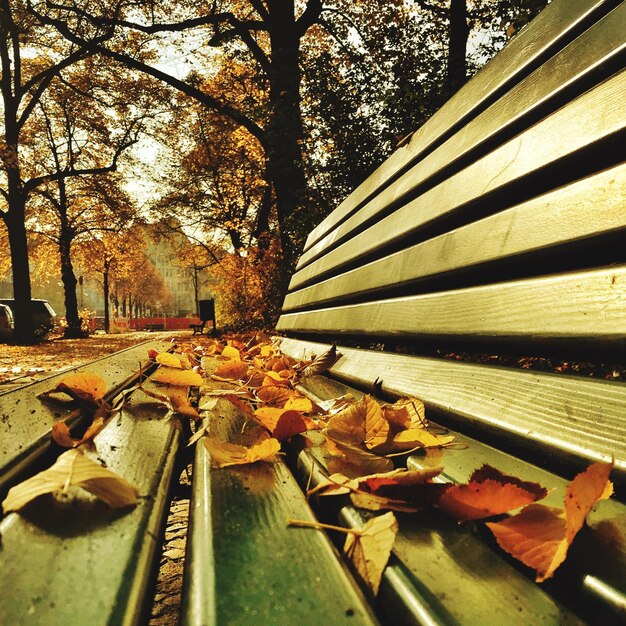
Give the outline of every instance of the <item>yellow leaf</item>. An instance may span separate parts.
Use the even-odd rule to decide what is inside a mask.
[[[152,375],[151,380],[158,383],[179,386],[199,386],[203,384],[202,376],[192,370],[181,370],[164,366],[160,366],[158,370]]]
[[[160,364],[175,368],[181,369],[182,365],[180,359],[172,353],[162,352],[164,353],[159,353],[156,357],[156,362]]]
[[[390,512],[370,519],[357,533],[348,534],[344,546],[344,552],[351,561],[356,571],[361,578],[370,588],[375,596],[378,591],[383,572],[389,559],[398,530],[398,525],[394,514]]]
[[[117,474],[86,457],[79,450],[71,449],[60,455],[54,465],[10,489],[8,494],[3,503],[3,512],[17,511],[34,499],[41,495],[63,490],[71,486],[79,486],[91,493],[114,508],[125,507],[136,503],[138,494],[137,489]]]
[[[257,461],[273,461],[276,455],[280,450],[280,442],[273,438],[266,439],[259,443],[248,448],[235,444],[224,442],[214,438],[204,437],[204,444],[211,457],[212,466],[218,468],[235,465],[239,465],[253,463]]]
[[[292,409],[304,413],[311,413],[313,409],[312,401],[305,397],[293,397],[288,399],[284,407],[285,410]]]
[[[222,352],[222,356],[226,357],[233,360],[239,361],[241,360],[240,351],[235,348],[231,346],[226,346]]]
[[[261,357],[266,358],[273,356],[276,352],[276,348],[274,346],[270,345],[265,345],[261,347],[260,354]]]
[[[390,429],[389,423],[385,418],[381,407],[370,395],[365,395],[362,400],[365,408],[365,444],[368,449],[373,449],[386,443],[389,435]]]
[[[449,436],[434,435],[423,429],[412,429],[401,431],[394,436],[392,443],[395,450],[407,450],[419,447],[427,448],[432,447],[439,447],[447,444],[454,440],[454,436],[448,435]]]

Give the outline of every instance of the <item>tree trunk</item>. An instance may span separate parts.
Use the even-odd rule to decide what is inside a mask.
[[[467,73],[466,54],[467,42],[469,34],[469,27],[467,21],[467,7],[466,0],[451,0],[449,12],[449,46],[448,53],[446,83],[444,87],[444,95],[447,100],[467,81]]]
[[[104,263],[103,280],[103,287],[104,309],[104,327],[105,333],[109,334],[110,328],[109,298],[109,275],[110,261],[106,258]]]
[[[30,273],[28,253],[27,238],[24,215],[24,202],[21,197],[15,198],[16,193],[10,199],[10,207],[4,218],[8,234],[11,258],[14,304],[15,325],[12,339],[17,343],[29,344],[35,341],[35,328],[32,314]]]

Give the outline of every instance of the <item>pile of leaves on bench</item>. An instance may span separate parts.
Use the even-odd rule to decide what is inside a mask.
[[[421,470],[394,469],[394,459],[421,449],[454,447],[454,437],[428,424],[422,402],[416,398],[402,398],[393,403],[381,403],[367,394],[358,399],[348,395],[315,404],[300,391],[299,382],[328,369],[338,359],[334,347],[322,355],[300,362],[285,355],[265,335],[258,333],[250,338],[236,337],[208,340],[180,346],[177,352],[149,354],[160,366],[150,380],[160,386],[149,390],[143,382],[122,393],[112,406],[102,400],[107,387],[96,374],[73,374],[44,395],[66,394],[93,411],[93,421],[81,438],[73,438],[64,421],[55,424],[51,435],[58,444],[69,449],[50,468],[11,488],[3,504],[3,512],[17,511],[38,496],[80,486],[113,507],[134,506],[139,495],[136,487],[81,452],[114,415],[121,410],[131,393],[140,390],[196,424],[196,430],[188,445],[201,441],[210,454],[213,467],[218,468],[260,462],[272,462],[294,436],[305,437],[309,445],[321,451],[330,475],[311,491],[325,496],[348,495],[355,507],[388,513],[371,517],[360,530],[350,529],[313,522],[286,520],[291,525],[337,530],[348,534],[343,550],[361,579],[376,593],[399,526],[392,511],[416,513],[427,508],[437,508],[462,523],[495,518],[485,523],[503,549],[534,570],[538,583],[551,577],[566,558],[568,549],[595,503],[612,495],[611,463],[594,463],[573,479],[566,489],[563,509],[536,504],[549,493],[541,485],[519,479],[486,465],[476,469],[467,484],[446,484],[439,479],[443,466]],[[211,413],[221,399],[231,402],[244,413],[246,420],[261,426],[259,439],[246,447],[209,436]],[[189,387],[200,387],[202,402],[197,409],[188,402]],[[209,377],[201,370],[203,357],[213,357],[219,364]]]

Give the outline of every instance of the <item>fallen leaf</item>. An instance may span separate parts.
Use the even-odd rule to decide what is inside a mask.
[[[214,375],[223,378],[231,380],[239,380],[245,377],[248,371],[248,364],[242,361],[236,360],[229,360],[220,364],[220,366],[215,370]]]
[[[165,366],[160,366],[158,370],[151,376],[150,380],[158,383],[177,386],[201,386],[203,383],[203,379],[201,375],[191,370],[183,370],[172,368]]]
[[[276,455],[280,450],[280,442],[274,438],[269,438],[249,448],[235,444],[224,442],[214,438],[204,437],[204,444],[211,457],[212,466],[218,468],[235,465],[239,465],[253,463],[257,461],[273,461]]]
[[[166,352],[157,354],[156,359],[155,359],[157,363],[171,367],[181,369],[182,365],[180,359],[176,355]]]
[[[327,424],[326,434],[336,441],[351,445],[365,444],[367,448],[372,449],[382,446],[387,442],[390,431],[389,425],[379,404],[370,395],[364,395],[361,399],[330,418]]]
[[[328,470],[332,473],[341,473],[351,477],[357,477],[362,475],[388,471],[393,469],[393,463],[391,459],[385,458],[364,450],[358,447],[335,442],[328,440],[325,445],[323,451],[324,459]]]
[[[298,411],[302,413],[311,413],[313,410],[313,405],[310,399],[303,397],[292,397],[287,400],[284,407],[286,410],[291,409]]]
[[[561,509],[534,504],[528,506],[520,513],[501,522],[487,524],[499,544],[504,550],[529,567],[535,569],[537,583],[552,577],[557,568],[564,562],[573,539],[584,523],[587,515],[598,500],[608,497],[612,491],[612,485],[608,479],[613,463],[595,463],[579,474],[568,485],[565,496],[565,508]]]
[[[3,512],[17,511],[40,495],[64,490],[71,486],[79,486],[105,502],[113,508],[118,508],[137,504],[138,490],[117,474],[86,457],[79,450],[73,449],[67,451],[60,455],[54,465],[10,489],[3,503]]]
[[[292,410],[285,410],[280,416],[276,425],[272,432],[273,437],[280,441],[283,441],[295,435],[306,431],[308,428],[307,420],[298,411]]]
[[[226,346],[222,352],[222,356],[226,357],[232,360],[240,361],[241,359],[239,350],[231,346]]]
[[[178,390],[174,389],[168,390],[168,396],[171,407],[173,411],[191,418],[195,420],[199,420],[200,416],[197,410],[193,406],[189,404],[187,393],[184,391]]]
[[[341,355],[337,353],[336,346],[333,344],[330,348],[316,358],[302,370],[301,375],[302,377],[306,377],[322,373],[330,369],[341,356]]]
[[[468,521],[481,519],[505,513],[544,498],[548,495],[548,491],[537,483],[523,481],[513,476],[507,475],[488,465],[485,465],[473,473],[467,485],[450,485],[439,500],[438,507],[460,521]]]
[[[69,376],[60,381],[55,388],[46,393],[64,392],[73,398],[97,405],[98,401],[102,399],[107,390],[107,384],[101,377],[96,374],[88,373],[77,373]]]
[[[397,521],[393,513],[389,512],[382,515],[374,517],[367,522],[357,533],[348,534],[343,548],[344,552],[351,561],[359,577],[368,585],[375,597],[377,595],[382,575],[388,561],[398,530]]]
[[[424,403],[420,400],[416,398],[403,398],[391,405],[384,405],[383,409],[385,417],[390,424],[396,428],[402,429],[423,428],[428,425],[425,416],[425,410]]]
[[[255,394],[258,400],[266,404],[280,406],[284,406],[286,403],[293,395],[293,391],[282,386],[272,385],[267,385],[265,386],[261,386],[256,389]]]
[[[427,448],[444,446],[454,440],[454,436],[448,435],[435,435],[422,428],[413,428],[401,431],[394,436],[390,446],[395,450],[407,450],[417,448]]]

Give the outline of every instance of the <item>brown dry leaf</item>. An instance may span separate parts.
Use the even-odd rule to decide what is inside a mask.
[[[398,530],[398,525],[394,514],[389,512],[382,515],[374,517],[367,522],[357,533],[348,534],[344,547],[344,552],[351,561],[357,573],[372,591],[375,596],[378,592],[381,579],[393,547]]]
[[[278,373],[271,371],[265,373],[265,376],[262,383],[262,386],[289,386],[289,380],[283,377]]]
[[[157,354],[155,359],[157,363],[173,368],[182,369],[182,364],[180,359],[175,355],[171,353],[165,352]]]
[[[269,385],[267,386],[261,386],[256,389],[255,394],[258,400],[266,404],[276,406],[284,406],[293,395],[293,391],[282,386]]]
[[[237,395],[233,394],[230,394],[224,397],[248,418],[252,419],[255,417],[254,413],[250,404]]]
[[[46,393],[64,392],[71,396],[72,398],[88,402],[97,406],[98,401],[102,399],[107,390],[107,384],[101,377],[96,374],[88,373],[77,373],[69,376],[60,381],[55,388]]]
[[[151,376],[151,381],[163,384],[178,386],[200,386],[204,383],[201,375],[191,370],[183,370],[172,368],[165,366],[160,366],[158,370]]]
[[[571,542],[584,523],[586,517],[598,500],[608,498],[612,492],[612,485],[608,479],[613,463],[595,463],[576,476],[567,487],[565,498],[565,509],[559,509],[538,504],[527,506],[522,512],[499,523],[486,523],[503,549],[529,567],[535,569],[537,582],[541,582],[551,577],[565,559]]]
[[[325,433],[329,437],[335,441],[349,445],[361,445],[365,440],[366,433],[365,428],[365,406],[362,399],[359,401],[351,404],[329,419]]]
[[[307,491],[307,497],[314,494],[317,494],[321,496],[328,496],[345,495],[350,493],[352,487],[354,487],[354,480],[340,473],[335,473],[321,480],[317,486]]]
[[[212,466],[218,468],[253,463],[257,461],[273,461],[276,455],[280,450],[280,442],[274,438],[268,438],[249,448],[235,444],[224,442],[214,438],[204,437],[204,444],[211,457]]]
[[[78,440],[73,438],[72,437],[69,429],[64,420],[53,424],[51,431],[51,437],[60,447],[72,448],[77,444]]]
[[[323,454],[326,465],[328,469],[331,473],[341,473],[352,478],[361,476],[367,474],[390,471],[394,467],[391,459],[379,456],[357,447],[327,440]]]
[[[276,425],[272,432],[273,437],[280,441],[283,441],[295,435],[306,431],[309,427],[308,422],[301,413],[295,410],[285,410],[280,416]]]
[[[168,390],[168,394],[169,402],[173,411],[191,418],[195,420],[199,420],[200,416],[197,410],[193,406],[189,404],[187,393],[175,387],[176,388]]]
[[[271,432],[275,429],[279,419],[284,411],[284,408],[272,407],[262,407],[254,411],[254,417]]]
[[[367,448],[372,449],[378,448],[387,442],[390,432],[389,422],[385,418],[382,408],[371,396],[365,395],[362,400],[365,408],[365,444]]]
[[[502,514],[547,497],[548,490],[537,483],[523,481],[513,476],[507,475],[488,465],[484,465],[473,473],[467,485],[453,485],[449,486],[438,502],[438,507],[460,521],[471,521]]]
[[[305,377],[323,373],[332,367],[341,356],[341,354],[337,354],[336,345],[333,344],[330,348],[316,358],[301,371],[301,376]]]
[[[239,380],[245,377],[248,371],[248,364],[242,361],[236,360],[227,360],[220,365],[214,372],[215,376],[231,380]]]
[[[385,417],[390,424],[397,429],[425,428],[428,424],[425,417],[425,410],[424,403],[420,400],[416,398],[403,398],[390,405],[383,406]]]
[[[71,486],[79,486],[91,493],[115,509],[136,504],[138,495],[138,490],[117,474],[86,457],[79,450],[73,449],[61,454],[53,466],[45,470],[10,489],[8,494],[3,503],[3,512],[17,511],[34,499],[43,494],[64,490]]]

